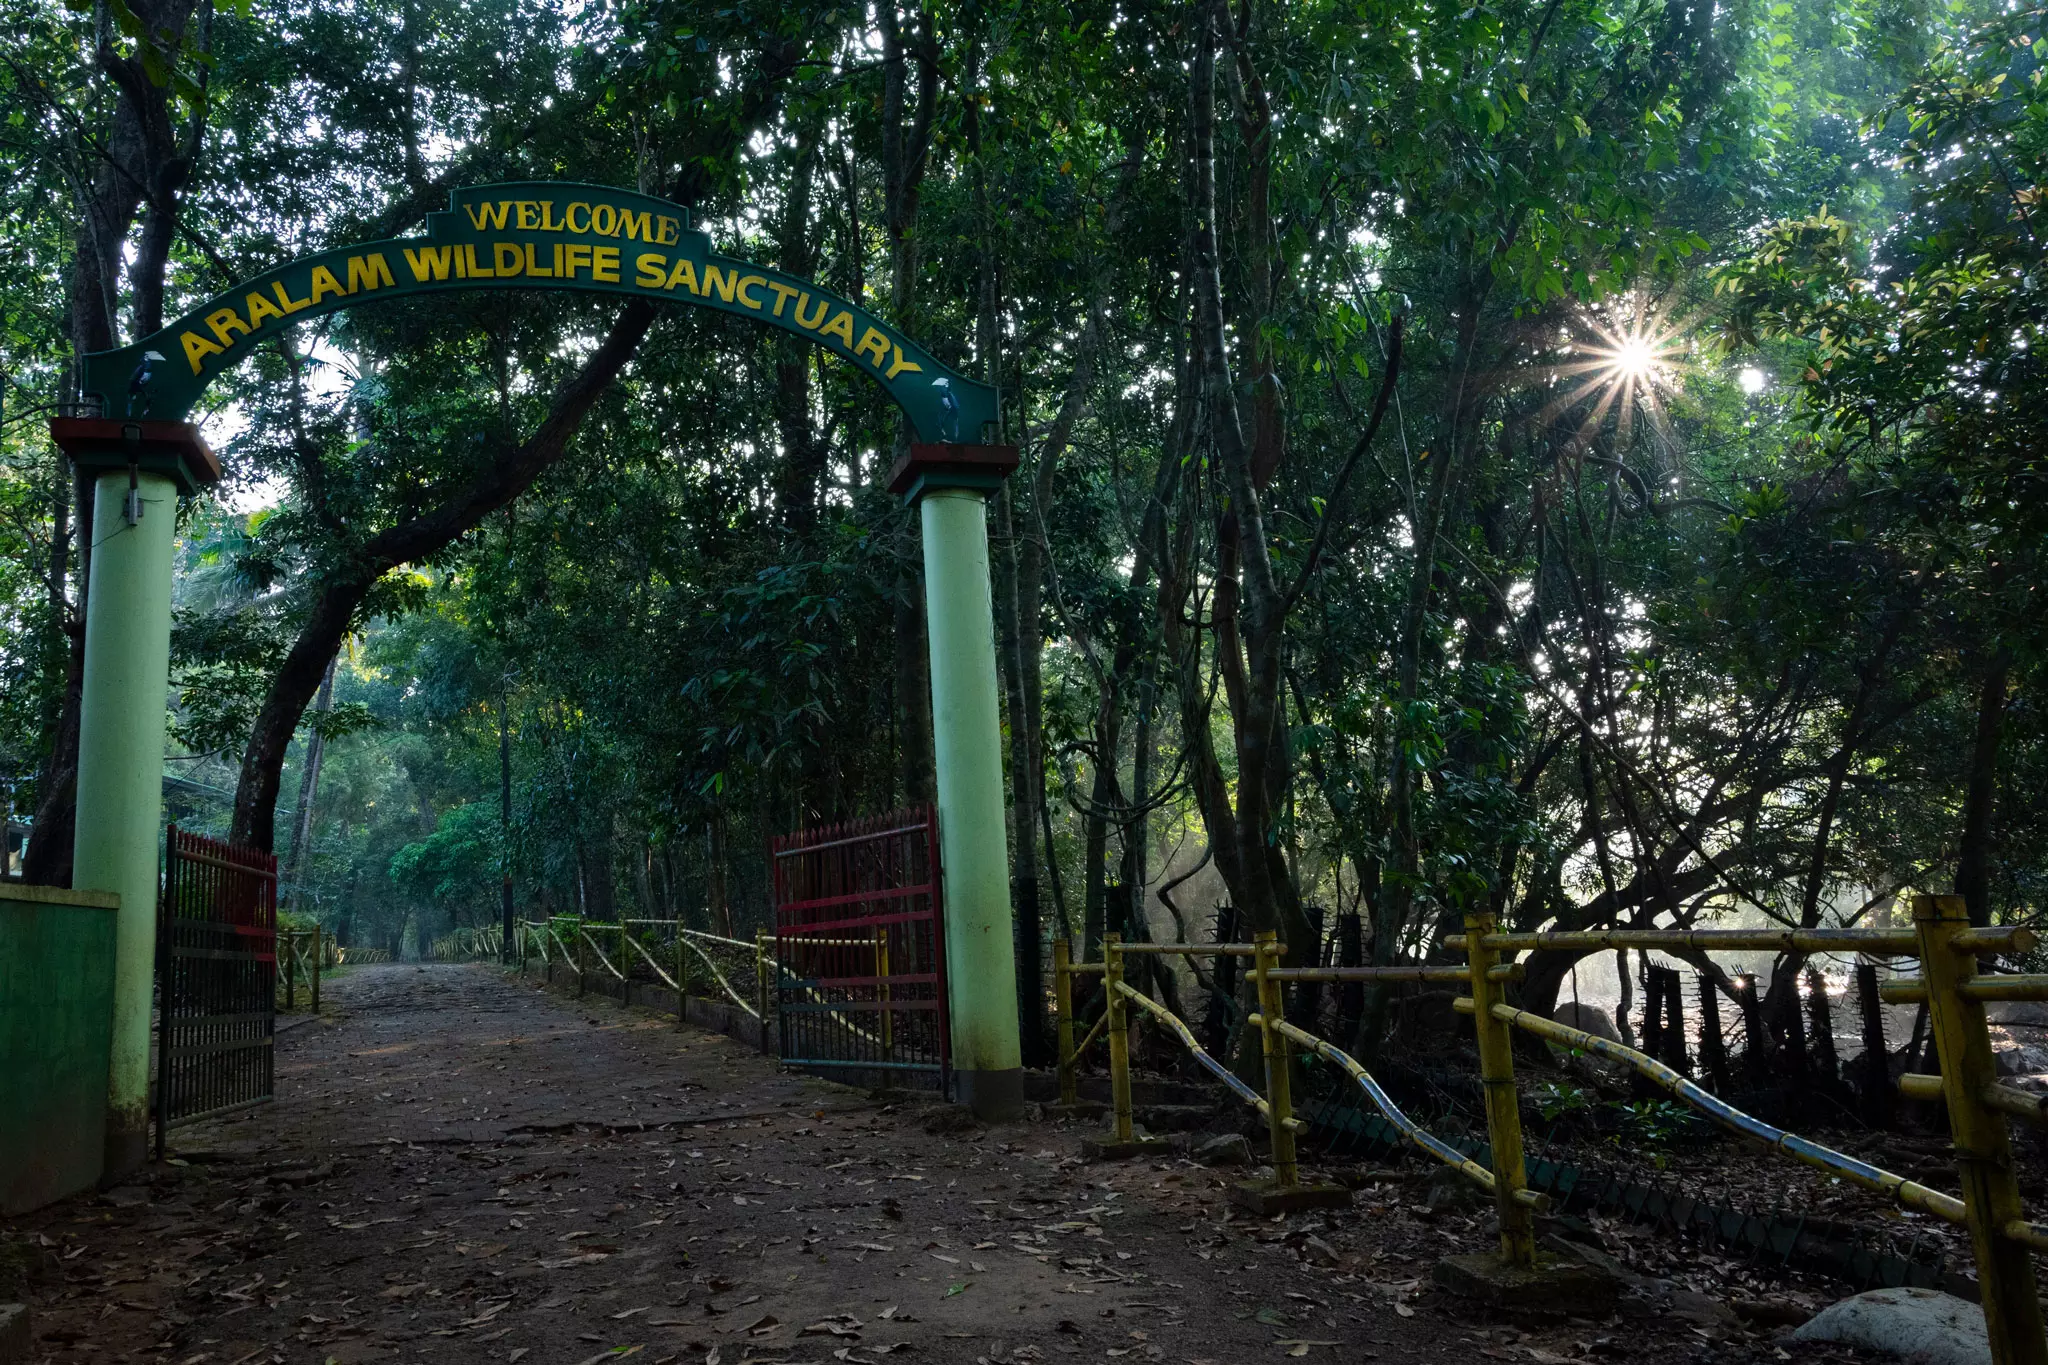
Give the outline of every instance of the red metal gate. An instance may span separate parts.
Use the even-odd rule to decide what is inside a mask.
[[[167,1129],[272,1099],[274,1074],[276,860],[273,855],[184,832],[171,824],[166,834],[165,869],[158,929],[159,1030],[156,1108],[158,1152],[162,1156]]]
[[[937,821],[930,806],[806,830],[773,840],[778,1055],[790,1066],[820,1069],[848,1082],[860,1082],[865,1071],[877,1081],[929,1076],[945,1091],[949,1058]]]

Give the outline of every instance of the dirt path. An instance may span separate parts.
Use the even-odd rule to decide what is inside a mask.
[[[1434,1257],[1487,1245],[1486,1211],[1421,1217],[1397,1184],[1368,1189],[1348,1212],[1249,1223],[1226,1202],[1225,1175],[1181,1160],[1090,1166],[1079,1158],[1082,1127],[1041,1122],[981,1129],[952,1110],[890,1107],[846,1088],[788,1074],[732,1041],[597,1000],[561,999],[482,965],[361,967],[330,984],[330,1015],[280,1036],[276,1105],[175,1136],[182,1160],[131,1186],[64,1204],[3,1229],[36,1316],[37,1361],[159,1360],[171,1365],[475,1362],[582,1365],[630,1353],[647,1362],[1026,1361],[1065,1357],[1226,1363],[1302,1357],[1339,1361],[1779,1361],[1786,1355],[1714,1304],[1629,1302],[1610,1320],[1485,1326],[1428,1285]]]

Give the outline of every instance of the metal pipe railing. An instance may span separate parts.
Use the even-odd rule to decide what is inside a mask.
[[[1360,1062],[1330,1043],[1281,1019],[1273,1025],[1290,1039],[1348,1073],[1384,1117],[1421,1150],[1458,1171],[1493,1195],[1496,1189],[1495,1174],[1412,1122]],[[1550,1200],[1535,1191],[1523,1189],[1514,1197],[1536,1211],[1549,1207]],[[1265,1019],[1254,1014],[1247,1022],[1264,1027]]]
[[[1120,980],[1115,989],[1161,1022],[1180,1039],[1195,1061],[1215,1076],[1235,1095],[1253,1107],[1263,1116],[1270,1117],[1271,1107],[1267,1100],[1201,1047],[1186,1024],[1166,1008]]]
[[[1665,1064],[1637,1050],[1505,1004],[1495,1004],[1490,1011],[1497,1020],[1553,1042],[1622,1062],[1728,1130],[1756,1139],[1798,1160],[1895,1199],[1903,1206],[1959,1224],[1966,1218],[1963,1201],[1763,1122],[1720,1100]],[[1469,997],[1453,1002],[1460,1013],[1473,1013],[1475,1007]]]

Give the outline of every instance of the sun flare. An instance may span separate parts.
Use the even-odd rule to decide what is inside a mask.
[[[1568,439],[1575,445],[1588,443],[1612,421],[1611,431],[1625,449],[1636,437],[1639,417],[1659,441],[1673,440],[1665,402],[1681,390],[1686,373],[1693,367],[1685,340],[1686,324],[1652,301],[1626,295],[1603,308],[1579,314],[1569,326],[1570,335],[1562,362],[1547,370],[1555,395],[1545,411],[1553,415],[1579,410],[1578,430]]]

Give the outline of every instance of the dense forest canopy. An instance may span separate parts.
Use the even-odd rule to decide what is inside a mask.
[[[1217,0],[1216,4],[389,0],[4,0],[0,213],[0,770],[31,880],[67,880],[88,500],[46,435],[83,353],[129,342],[212,294],[298,254],[416,231],[457,186],[532,178],[609,183],[683,204],[721,252],[808,277],[887,318],[956,369],[996,385],[1024,465],[990,507],[1020,954],[1113,931],[1164,938],[1275,928],[1299,961],[1352,925],[1368,961],[1421,959],[1477,910],[1528,928],[1869,921],[1906,888],[1960,892],[1979,923],[2039,917],[2047,861],[2042,328],[2042,10],[1993,0],[1501,0]],[[771,834],[931,799],[931,722],[916,519],[882,485],[908,434],[882,390],[816,347],[714,312],[511,290],[370,303],[302,326],[212,387],[202,419],[228,476],[182,509],[166,793],[173,819],[278,851],[290,904],[352,943],[404,952],[495,918],[504,871],[523,911],[671,917],[730,932],[764,922]],[[1546,954],[1522,990],[1545,1008],[1572,963]]]

